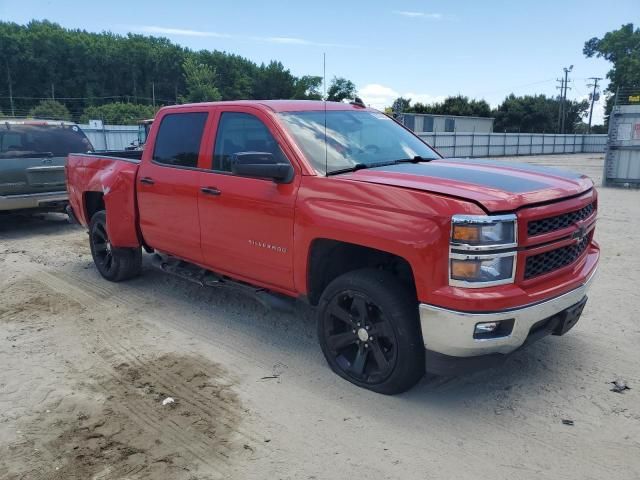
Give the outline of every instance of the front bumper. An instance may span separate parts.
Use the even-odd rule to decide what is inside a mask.
[[[425,346],[428,352],[449,357],[473,357],[496,354],[503,355],[508,354],[525,344],[533,328],[538,326],[542,322],[570,309],[585,299],[587,291],[594,278],[594,273],[578,288],[552,299],[518,308],[489,313],[473,313],[450,310],[427,304],[421,304],[419,308],[421,325]],[[473,334],[476,324],[482,322],[502,321],[514,319],[513,329],[509,335],[487,339],[474,339]]]
[[[43,193],[27,194],[0,196],[0,211],[31,209],[58,209],[63,210],[64,206],[68,201],[68,193],[65,191],[47,192]]]

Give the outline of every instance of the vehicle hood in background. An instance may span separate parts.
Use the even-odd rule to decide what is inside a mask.
[[[490,212],[512,211],[527,205],[544,203],[580,194],[592,188],[594,184],[587,176],[559,169],[521,163],[513,163],[490,160],[458,159],[438,159],[430,162],[406,163],[360,170],[335,177],[357,181],[388,185],[432,192],[471,200],[482,205]]]

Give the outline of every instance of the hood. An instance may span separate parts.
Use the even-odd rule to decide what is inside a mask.
[[[488,212],[497,212],[512,211],[527,205],[549,202],[580,194],[592,188],[594,184],[587,176],[559,169],[519,163],[513,163],[490,160],[458,159],[439,159],[428,162],[399,164],[360,170],[337,177],[357,181],[388,185],[432,192],[471,200],[482,205]]]

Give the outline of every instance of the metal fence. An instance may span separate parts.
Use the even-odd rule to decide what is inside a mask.
[[[607,135],[598,135],[574,134],[568,135],[516,133],[477,133],[444,132],[440,133],[416,133],[424,140],[446,157],[484,157],[576,153],[604,153],[607,142]],[[89,125],[79,125],[97,150],[122,150],[138,139],[138,126],[106,125],[100,128]]]
[[[454,132],[430,133],[418,133],[416,134],[434,148],[445,157],[484,157],[530,155],[578,153],[604,153],[607,142],[607,135],[567,134],[496,133],[470,133]]]
[[[83,123],[80,127],[89,139],[96,150],[123,150],[133,142],[137,141],[138,137],[138,126],[118,125],[105,125],[101,127],[96,127]]]

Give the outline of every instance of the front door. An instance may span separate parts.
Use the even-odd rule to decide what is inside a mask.
[[[192,111],[165,115],[159,119],[160,125],[153,145],[149,145],[145,148],[153,148],[149,159],[146,155],[139,169],[137,181],[138,200],[141,230],[146,243],[157,250],[197,263],[202,263],[200,240],[200,229],[198,213],[198,199],[201,172],[198,167],[203,136],[208,115],[207,111]]]
[[[295,197],[300,176],[295,163],[296,174],[293,182],[286,184],[277,184],[268,179],[249,178],[235,175],[231,172],[232,155],[242,152],[269,152],[281,162],[288,162],[292,154],[284,149],[285,144],[272,121],[259,110],[248,107],[228,107],[220,109],[214,143],[211,170],[202,174],[199,201],[202,252],[205,262],[212,269],[246,280],[286,290],[293,291],[293,232]]]

